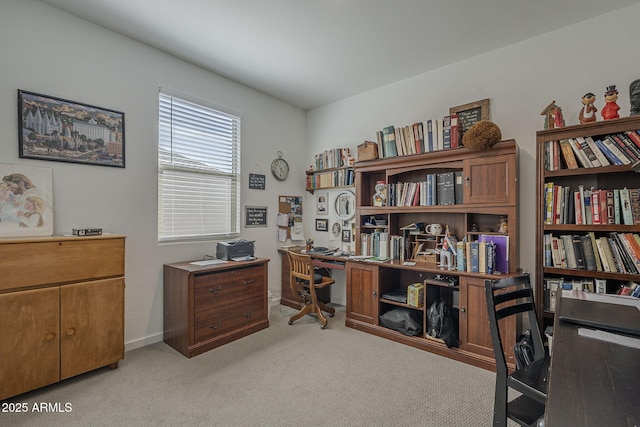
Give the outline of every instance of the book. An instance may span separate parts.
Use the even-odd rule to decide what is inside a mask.
[[[443,126],[442,130],[443,136],[443,149],[450,149],[451,147],[451,117],[452,116],[448,115],[443,117]]]
[[[598,239],[601,243],[602,249],[604,253],[604,257],[605,257],[612,273],[620,272],[616,263],[608,238],[603,236]]]
[[[636,188],[629,189],[629,194],[631,210],[633,222],[631,222],[635,225],[640,224],[640,189]]]
[[[570,143],[567,139],[559,140],[559,143],[564,161],[568,169],[577,169],[579,166],[576,159],[575,155]]]
[[[573,239],[572,235],[561,235],[560,238],[562,239],[565,250],[566,258],[567,268],[572,269],[577,269],[577,262],[573,243]]]
[[[457,271],[466,271],[466,254],[465,247],[466,241],[462,240],[464,241],[458,241],[456,245],[456,253]]]
[[[602,166],[597,156],[593,151],[591,147],[583,137],[576,137],[575,139],[580,146],[582,150],[587,157],[592,167],[598,167]]]
[[[454,113],[455,114],[451,114],[451,148],[456,148],[461,146],[460,135],[460,130],[459,119],[458,115]]]
[[[395,129],[394,126],[388,126],[384,128],[382,132],[383,138],[383,144],[385,148],[385,157],[393,157],[398,155],[398,151],[396,145]]]
[[[597,145],[592,137],[585,137],[584,139],[595,155],[602,166],[607,166],[611,164],[607,158],[601,150]]]
[[[560,253],[559,242],[559,238],[555,236],[550,236],[551,244],[552,264],[545,264],[548,266],[552,266],[556,268],[562,268],[562,261]]]
[[[597,146],[601,151],[610,163],[614,165],[621,165],[623,164],[621,160],[599,139],[596,139],[595,142]]]
[[[595,282],[595,292],[597,293],[604,294],[608,293],[606,291],[606,279],[597,279],[596,277]]]
[[[570,145],[574,152],[576,158],[581,167],[588,168],[592,167],[592,166],[587,156],[583,151],[581,146],[575,138],[568,138]]]
[[[621,160],[623,164],[631,164],[637,160],[632,154],[625,149],[624,144],[620,145],[616,140],[610,136],[605,136],[602,140],[605,145]]]
[[[632,163],[629,158],[628,155],[622,152],[615,141],[608,137],[603,137],[601,140],[602,142],[610,151],[623,164],[630,164]]]
[[[579,237],[581,242],[582,250],[584,258],[585,270],[596,271],[597,269],[595,258],[595,250],[591,243],[591,239],[589,235],[580,235]]]
[[[611,268],[609,264],[609,260],[604,250],[603,243],[601,238],[597,238],[596,241],[596,246],[600,261],[602,266],[602,270],[606,272],[612,272]],[[605,238],[605,242],[604,244],[607,244]]]
[[[463,204],[464,200],[463,199],[464,188],[463,181],[463,172],[461,171],[457,171],[455,172],[454,173],[455,183],[454,187],[455,199],[455,204]]]
[[[632,140],[627,137],[625,133],[621,133],[612,135],[613,138],[620,143],[623,144],[634,157],[636,161],[640,160],[640,149],[636,146]]]
[[[438,205],[451,205],[455,204],[455,177],[454,172],[445,172],[436,174],[437,182],[437,197]]]
[[[573,235],[573,247],[575,255],[576,261],[576,268],[581,269],[586,269],[586,265],[583,248],[580,235]]]
[[[594,257],[596,269],[598,271],[603,271],[603,269],[597,246],[596,238],[594,232],[588,232],[588,236],[590,241]]]
[[[425,139],[425,149],[427,152],[431,152],[435,150],[434,138],[433,131],[433,120],[429,118],[426,122]]]
[[[470,244],[469,256],[470,262],[470,267],[468,271],[470,272],[479,273],[479,241],[471,241]]]
[[[509,236],[496,234],[482,234],[478,236],[478,241],[485,242],[491,242],[495,244],[494,263],[494,273],[505,273],[509,272]]]
[[[622,224],[627,225],[633,225],[633,217],[631,207],[631,203],[629,190],[625,187],[626,188],[620,189],[620,204],[621,216]]]

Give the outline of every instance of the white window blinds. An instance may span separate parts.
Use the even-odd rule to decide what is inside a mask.
[[[158,185],[158,242],[235,238],[239,236],[240,218],[240,117],[216,110],[182,99],[160,93],[159,100]]]

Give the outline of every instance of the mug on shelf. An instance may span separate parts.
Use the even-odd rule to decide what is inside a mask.
[[[437,235],[442,234],[442,226],[439,224],[430,224],[425,227],[425,232],[428,234],[433,235]]]

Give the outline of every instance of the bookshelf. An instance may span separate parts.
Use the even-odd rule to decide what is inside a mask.
[[[488,325],[484,280],[497,276],[484,272],[473,272],[465,267],[458,269],[456,264],[440,268],[440,256],[423,258],[410,256],[409,246],[421,240],[433,240],[433,248],[441,248],[445,229],[459,241],[479,241],[481,236],[508,239],[504,255],[511,261],[500,276],[517,273],[517,146],[514,140],[500,142],[487,151],[476,151],[465,147],[412,155],[398,156],[355,163],[356,201],[356,254],[363,255],[365,241],[375,235],[389,236],[388,242],[383,238],[389,260],[382,262],[352,261],[346,263],[347,293],[347,326],[481,367],[494,370],[494,357]],[[408,336],[384,327],[379,320],[381,315],[397,307],[417,311],[423,322],[423,331],[427,331],[427,315],[429,306],[438,299],[445,300],[458,314],[459,347],[448,348],[445,344],[426,335]],[[420,196],[414,197],[417,203],[391,203],[389,187],[402,183],[418,183],[425,180],[428,174],[451,174],[459,177],[457,201],[455,195],[456,182],[454,178],[452,204],[438,204],[436,187],[436,204],[427,205],[426,199],[420,202]],[[385,298],[384,294],[397,289],[405,290],[415,282],[425,285],[423,307],[415,307]],[[412,233],[404,229],[415,223],[442,225],[442,232],[425,233],[423,228]],[[513,349],[516,324],[505,325],[505,348]],[[382,205],[373,198],[381,182],[387,184],[387,197]],[[399,240],[405,255],[393,255],[391,239]],[[508,224],[506,230],[499,231],[500,220]],[[509,350],[508,359],[513,367],[513,352]]]
[[[321,189],[340,188],[353,187],[355,177],[353,165],[353,158],[348,148],[338,148],[327,150],[314,156],[314,165],[310,169],[306,171],[306,191],[313,194],[315,190]]]
[[[537,132],[536,259],[536,294],[539,323],[543,329],[553,323],[555,293],[559,287],[581,289],[598,292],[617,293],[621,286],[634,282],[640,283],[639,269],[640,260],[634,250],[636,237],[640,238],[640,175],[633,171],[633,163],[638,159],[632,154],[640,151],[640,145],[623,147],[626,134],[628,143],[635,144],[628,133],[640,129],[640,116],[630,117],[541,131]],[[618,156],[610,157],[602,147],[603,140],[617,141]],[[571,153],[562,151],[567,142],[586,142],[571,149]],[[591,162],[579,157],[579,149],[593,151],[586,156]],[[636,199],[624,204],[626,190]],[[624,205],[629,206],[627,219],[624,218]],[[635,219],[632,208],[638,208]]]

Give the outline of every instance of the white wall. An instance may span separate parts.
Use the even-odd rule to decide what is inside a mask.
[[[543,128],[543,117],[539,114],[553,99],[562,107],[567,124],[576,124],[582,96],[589,91],[597,95],[596,105],[600,111],[604,104],[603,97],[607,85],[616,84],[620,93],[618,102],[621,116],[629,116],[629,84],[640,76],[640,58],[637,54],[638,49],[637,18],[640,14],[639,4],[513,45],[365,93],[311,110],[307,114],[307,157],[310,164],[314,153],[333,147],[349,147],[354,151],[357,145],[366,140],[376,141],[376,131],[388,125],[403,126],[434,117],[447,115],[449,107],[489,98],[491,119],[501,128],[503,139],[515,138],[519,147],[519,266],[533,274],[535,270],[535,133]],[[305,207],[308,211],[313,208],[311,204]]]
[[[69,233],[72,227],[102,227],[105,231],[127,235],[126,250],[125,341],[129,349],[162,339],[162,267],[164,263],[198,259],[215,251],[215,243],[158,245],[157,240],[157,131],[158,87],[165,87],[195,96],[242,113],[242,205],[268,206],[269,228],[242,228],[242,237],[256,241],[256,255],[269,258],[269,286],[280,294],[280,259],[275,238],[275,214],[278,210],[277,194],[302,195],[304,191],[304,165],[305,151],[305,112],[171,56],[34,0],[3,0],[0,4],[0,149],[0,162],[5,163],[52,168],[54,185],[54,234]],[[125,112],[126,169],[18,158],[17,88]],[[292,168],[290,179],[281,183],[272,178],[269,165],[280,149]],[[248,190],[249,172],[266,174],[266,190]]]

